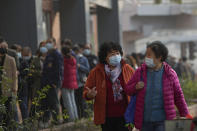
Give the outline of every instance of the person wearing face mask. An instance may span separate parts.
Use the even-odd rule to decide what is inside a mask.
[[[19,52],[19,45],[18,44],[14,44],[10,46],[10,49],[16,52],[18,58],[21,58],[22,57],[21,52],[20,50]]]
[[[50,118],[51,114],[52,114],[55,124],[58,124],[59,120],[59,117],[56,117],[59,115],[60,111],[60,103],[59,99],[58,94],[62,85],[63,75],[63,58],[62,54],[58,51],[56,47],[56,43],[54,39],[50,39],[46,41],[46,45],[45,46],[48,50],[46,58],[45,57],[43,68],[41,80],[41,88],[43,88],[47,86],[50,86],[50,88],[48,91],[46,98],[42,100],[42,107],[41,107],[44,113],[43,120],[45,128],[46,126],[47,128],[50,124]]]
[[[16,63],[17,69],[19,68],[19,58],[16,51],[10,48],[8,48],[8,44],[5,39],[4,40],[1,36],[0,38],[0,42],[2,43],[0,43],[3,48],[6,48],[7,52],[8,55],[14,58]]]
[[[70,49],[71,47],[71,52],[72,56],[74,56],[76,59],[76,54],[75,53],[72,49],[73,48],[73,44],[72,40],[65,38],[65,39],[61,41],[61,47],[68,46]]]
[[[68,46],[63,46],[62,49],[62,53],[64,56],[64,77],[62,87],[62,98],[64,107],[68,112],[69,117],[69,121],[74,121],[78,119],[78,115],[76,103],[75,98],[75,91],[78,87],[77,78],[77,62],[74,56],[72,56],[71,48]]]
[[[7,41],[3,40],[5,39],[0,39],[0,76],[0,96],[5,99],[8,99],[3,103],[5,106],[5,113],[2,113],[1,111],[0,117],[0,121],[4,122],[3,125],[3,126],[8,127],[9,123],[10,125],[11,120],[15,119],[13,115],[13,111],[15,114],[16,110],[16,99],[18,87],[17,80],[17,69],[15,59],[7,54],[7,50],[2,43]],[[14,102],[13,104],[11,103]],[[14,109],[13,107],[14,105]]]
[[[130,80],[134,73],[134,69],[129,65],[125,63],[125,62],[122,58],[123,52],[121,47],[118,43],[108,42],[101,45],[99,51],[99,61],[100,63],[94,68],[93,68],[88,77],[85,86],[83,93],[83,97],[87,100],[94,100],[94,123],[97,125],[101,125],[102,131],[128,131],[128,130],[125,126],[124,114],[126,110],[129,100],[126,94],[125,93],[125,86],[129,80]]]
[[[131,79],[126,86],[126,92],[128,95],[132,95],[136,94],[137,99],[136,102],[136,107],[134,121],[135,128],[136,128],[142,131],[165,131],[164,120],[172,120],[176,117],[176,113],[175,104],[181,117],[185,117],[192,118],[189,114],[188,108],[184,98],[183,92],[180,86],[179,80],[175,72],[165,61],[168,56],[168,50],[162,42],[158,41],[155,41],[147,46],[146,52],[145,63],[141,67],[137,69],[134,75]]]
[[[82,48],[79,48],[83,46],[80,45],[75,47],[74,46],[73,51],[74,51],[76,55],[77,65],[77,75],[78,87],[79,87],[75,92],[75,98],[77,106],[79,118],[86,117],[88,117],[88,115],[86,111],[85,111],[87,108],[87,104],[83,98],[82,96],[85,82],[86,82],[87,76],[90,70],[90,68],[88,60],[82,53],[83,53]]]
[[[90,66],[90,70],[94,68],[97,64],[98,63],[98,59],[97,56],[91,53],[91,44],[87,44],[83,45],[82,49],[83,47],[83,53],[84,55],[88,60]]]
[[[37,95],[37,91],[40,90],[41,86],[41,73],[42,75],[44,61],[46,57],[48,50],[46,47],[40,47],[38,50],[38,55],[33,58],[30,64],[30,68],[29,72],[30,70],[32,84],[30,86],[29,91],[30,89],[29,104],[28,111],[30,115],[30,116],[34,116],[35,114],[35,108],[33,104],[32,106],[32,101]]]
[[[30,69],[30,65],[32,60],[31,53],[32,55],[30,47],[25,47],[23,48],[22,49],[22,56],[19,60],[20,64],[19,69],[19,89],[18,96],[20,101],[21,99],[20,106],[20,107],[22,115],[23,120],[27,118],[28,118],[28,102],[30,98],[29,95],[30,97],[30,90],[31,92],[30,88],[31,82]]]

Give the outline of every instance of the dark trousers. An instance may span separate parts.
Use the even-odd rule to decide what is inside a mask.
[[[11,103],[12,99],[10,96],[7,101],[5,103],[5,113],[1,113],[0,116],[0,120],[2,124],[3,122],[3,125],[1,126],[8,127],[10,123],[10,122],[14,117],[15,114],[14,113],[12,109]]]
[[[79,118],[86,117],[88,117],[87,108],[88,108],[87,105],[86,101],[83,99],[83,91],[84,87],[80,87],[76,90],[75,91],[75,99],[77,107],[78,114]]]
[[[102,131],[128,131],[127,127],[125,127],[125,123],[126,125],[124,118],[125,117],[109,117],[111,118],[106,118],[106,119],[105,123],[101,125],[102,129]]]
[[[165,131],[165,126],[164,121],[160,122],[144,122],[143,124],[142,131]]]
[[[23,120],[27,118],[28,118],[28,97],[27,96],[23,96],[18,99],[22,102],[20,102],[20,106],[22,117]]]
[[[44,111],[43,121],[46,122],[48,122],[50,119],[51,113],[55,122],[56,121],[58,120],[57,116],[58,117],[60,105],[58,97],[58,88],[51,87],[49,90],[47,95],[45,99],[42,100],[41,105],[41,110]]]

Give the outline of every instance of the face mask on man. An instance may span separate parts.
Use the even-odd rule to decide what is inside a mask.
[[[83,54],[78,54],[79,57],[83,57]]]
[[[51,43],[47,43],[45,47],[49,50],[52,49],[53,49],[53,44]]]
[[[40,49],[40,53],[44,54],[48,52],[48,49],[45,47],[41,47]]]
[[[146,56],[145,61],[146,65],[150,68],[154,68],[155,66],[153,58],[147,58]]]
[[[89,55],[91,53],[90,49],[86,49],[83,51],[84,55]]]
[[[121,59],[121,55],[115,55],[110,57],[109,58],[109,64],[113,66],[118,66],[120,64],[122,57]]]
[[[21,58],[22,57],[21,52],[18,52],[17,54],[18,58]]]
[[[23,59],[26,60],[30,60],[32,58],[29,56],[23,56]]]
[[[0,48],[0,54],[5,55],[7,53],[7,49],[5,48]]]

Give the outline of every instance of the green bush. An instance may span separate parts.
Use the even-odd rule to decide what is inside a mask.
[[[178,4],[182,4],[182,0],[172,0],[170,1]]]
[[[154,3],[157,4],[161,4],[162,0],[154,0]]]
[[[197,99],[197,81],[194,81],[185,79],[180,81],[182,88],[186,101],[190,103],[191,101],[192,100]]]

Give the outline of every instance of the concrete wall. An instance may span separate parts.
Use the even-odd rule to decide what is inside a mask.
[[[98,38],[99,44],[100,44],[106,41],[113,41],[119,43],[120,43],[120,36],[119,19],[118,4],[118,0],[113,0],[112,5],[112,9],[108,9],[101,7],[98,6],[97,10],[98,22]]]
[[[61,37],[62,39],[67,38],[72,39],[74,42],[79,43],[85,43],[89,41],[89,35],[88,26],[87,26],[89,21],[87,21],[87,18],[89,14],[89,9],[88,11],[89,6],[85,5],[88,4],[87,1],[88,0],[60,0],[60,14],[61,32]]]
[[[142,35],[142,36],[147,37],[151,35],[153,31],[158,30],[167,29],[176,30],[193,29],[197,29],[197,16],[191,15],[179,15],[175,16],[134,16],[130,18],[130,26],[131,24],[130,31],[133,32],[137,32]],[[170,50],[170,54],[177,57],[180,57],[180,51],[178,51],[180,48],[178,44],[171,44],[169,48],[173,50]],[[126,53],[130,53],[133,49],[132,43],[127,43],[129,42],[125,43],[124,44],[124,48],[126,52]],[[125,37],[130,37],[134,38],[135,36],[136,35],[132,35],[128,36],[123,36],[125,42],[127,38]],[[124,26],[128,26],[127,21],[125,25],[122,26]],[[178,52],[174,52],[174,49],[178,50],[176,51]],[[139,45],[140,50],[142,47]],[[125,30],[124,32],[129,32],[126,30]],[[125,27],[123,28],[125,29],[127,28]],[[134,41],[133,38],[132,41]],[[137,48],[139,48],[138,47],[134,47]],[[122,33],[124,34],[126,33]],[[143,48],[145,48],[144,46]]]
[[[107,8],[111,8],[113,6],[111,5],[113,0],[88,0],[91,2],[103,7]]]
[[[176,24],[177,28],[181,28],[192,29],[197,29],[197,16],[195,15],[180,15],[182,16],[178,16],[176,20]]]
[[[37,46],[37,28],[36,21],[35,0],[1,0],[0,3],[0,36],[1,34],[4,38],[5,37],[9,44],[16,43],[23,45],[30,46],[34,52]]]
[[[146,30],[146,31],[151,33],[152,30],[161,29],[171,29],[176,28],[176,18],[178,17],[174,16],[142,16],[144,17],[140,16],[134,16],[133,18],[132,16],[130,23],[131,21],[131,26],[132,24],[131,30],[143,31],[143,28],[145,28],[149,26],[150,29]]]
[[[175,16],[136,16],[130,17],[130,24],[127,23],[129,22],[125,22],[123,21],[122,25],[124,26],[123,29],[130,29],[130,31],[135,31],[140,32],[145,36],[149,36],[152,32],[152,31],[156,30],[169,29],[197,29],[197,16],[189,15],[179,15]],[[123,31],[127,31],[129,30],[125,30]],[[128,27],[129,26],[131,27]]]

